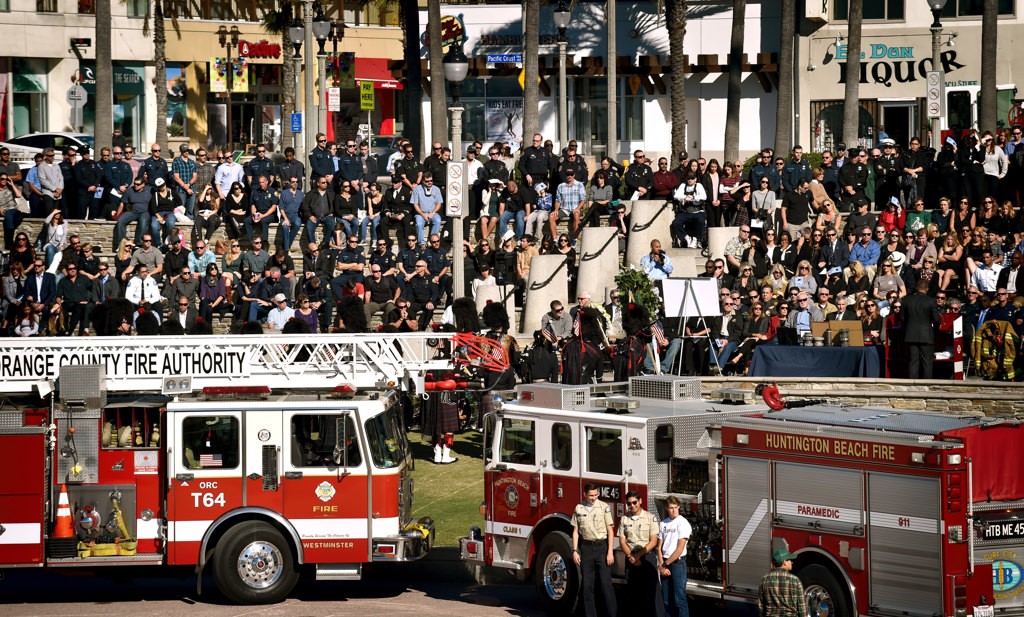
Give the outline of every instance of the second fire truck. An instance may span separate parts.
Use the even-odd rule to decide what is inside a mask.
[[[987,616],[1024,614],[1024,479],[1020,480],[1015,457],[1024,447],[1024,430],[1018,422],[874,407],[855,408],[821,404],[787,408],[778,397],[766,396],[766,404],[702,400],[699,381],[682,377],[633,377],[627,385],[569,386],[534,384],[518,386],[515,400],[502,402],[485,423],[485,523],[460,540],[462,557],[473,564],[501,567],[533,581],[550,614],[569,614],[579,601],[579,569],[572,563],[570,515],[586,482],[596,482],[618,518],[623,514],[625,493],[635,489],[659,518],[666,516],[665,501],[670,494],[680,498],[694,531],[687,548],[688,592],[692,595],[753,602],[773,550],[783,547],[798,555],[793,572],[804,582],[808,616],[851,617],[856,615]],[[614,576],[622,580],[625,560],[618,550]]]

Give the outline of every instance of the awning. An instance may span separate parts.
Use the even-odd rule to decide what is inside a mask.
[[[404,90],[403,85],[393,77],[387,67],[388,59],[380,58],[365,58],[356,56],[355,63],[355,76],[357,84],[365,80],[374,82],[375,89],[394,90]]]

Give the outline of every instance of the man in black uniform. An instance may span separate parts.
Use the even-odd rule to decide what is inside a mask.
[[[938,306],[936,300],[928,295],[929,281],[921,280],[916,283],[916,293],[903,299],[904,341],[908,349],[910,379],[932,379],[932,361],[935,347],[934,334],[940,321]]]
[[[441,293],[448,295],[446,304],[450,304],[453,300],[452,278],[451,273],[452,263],[446,256],[447,251],[441,247],[440,237],[436,234],[432,234],[427,245],[419,260],[427,262],[430,275],[439,288],[438,301]]]
[[[372,316],[378,312],[382,312],[382,318],[386,319],[394,307],[400,293],[398,286],[393,277],[383,275],[382,267],[371,263],[370,270],[371,274],[369,279],[364,280],[364,313],[368,324]]]
[[[102,184],[102,170],[91,157],[88,147],[83,145],[79,150],[82,158],[74,167],[75,181],[78,188],[78,198],[75,210],[69,213],[69,218],[78,219],[84,218],[86,213],[93,209],[92,204],[95,199],[95,192]]]
[[[491,146],[488,150],[488,160],[484,162],[483,168],[479,173],[479,178],[485,187],[493,179],[500,180],[504,186],[509,181],[509,172],[507,167],[499,157],[500,152],[497,146]]]
[[[426,329],[432,318],[435,309],[440,299],[440,287],[433,281],[425,260],[419,258],[415,264],[415,269],[411,278],[407,281],[406,288],[401,297],[409,300],[410,304],[408,312],[408,316],[417,316],[419,330]]]
[[[149,186],[156,186],[156,181],[158,178],[168,182],[170,174],[169,167],[166,160],[161,158],[161,146],[155,143],[151,148],[151,157],[144,160],[141,166],[137,177],[144,178]]]
[[[65,147],[63,151],[63,159],[59,164],[64,180],[64,188],[61,199],[61,208],[63,213],[71,213],[77,209],[77,204],[78,192],[74,169],[76,162],[76,152],[73,148]]]
[[[266,147],[258,144],[256,158],[250,160],[246,167],[247,182],[250,187],[254,186],[256,181],[260,176],[264,176],[268,178],[270,187],[274,187],[276,180],[275,166],[272,161],[266,155]]]
[[[586,163],[577,153],[577,146],[570,144],[565,156],[559,163],[557,174],[557,179],[559,184],[566,182],[567,171],[571,169],[575,172],[575,176],[581,182],[585,182],[590,176]]]
[[[407,143],[403,149],[404,158],[398,161],[395,166],[395,175],[402,178],[403,184],[411,193],[421,182],[424,171],[422,165],[416,160],[412,145]]]
[[[350,235],[347,239],[346,246],[338,252],[335,262],[334,272],[336,276],[330,280],[332,296],[335,302],[340,301],[343,296],[342,291],[348,280],[353,279],[357,282],[363,282],[363,272],[365,261],[362,248],[359,244],[358,236]]]
[[[291,147],[287,147],[284,152],[285,160],[279,167],[280,177],[284,186],[288,180],[295,177],[298,181],[298,190],[304,191],[305,173],[305,168],[303,164],[295,158],[295,149]]]
[[[636,150],[634,153],[634,162],[627,169],[624,175],[625,191],[624,198],[628,200],[634,199],[634,193],[640,200],[646,200],[651,198],[651,191],[653,187],[653,172],[646,162],[644,150]]]
[[[445,148],[438,142],[432,143],[432,152],[422,162],[424,172],[428,172],[432,173],[434,178],[444,178],[446,171],[445,165],[442,159],[442,153]]]
[[[398,254],[396,262],[396,279],[403,294],[407,294],[407,287],[409,280],[415,275],[415,264],[421,260],[422,252],[418,245],[417,239],[414,231],[408,231],[406,234],[406,242],[405,246]]]
[[[383,277],[394,277],[397,271],[396,260],[395,256],[389,248],[387,239],[380,237],[376,240],[375,249],[369,256],[369,262],[371,266],[380,266]]]
[[[887,138],[881,141],[883,155],[873,160],[875,173],[876,187],[875,201],[881,209],[882,204],[889,204],[891,197],[900,195],[899,182],[901,172],[900,157],[897,153],[895,141]]]
[[[270,188],[270,177],[263,175],[257,176],[258,187],[253,190],[251,195],[249,215],[244,220],[244,228],[251,243],[253,236],[253,224],[258,224],[261,229],[260,233],[264,246],[269,246],[269,225],[278,219],[277,214],[279,199],[278,192]]]
[[[411,192],[404,184],[402,178],[396,175],[392,177],[392,187],[384,192],[382,203],[380,224],[378,238],[387,239],[390,243],[391,229],[397,229],[395,240],[397,242],[403,237],[415,232],[415,226],[411,212],[410,202]]]
[[[523,149],[519,161],[519,171],[528,186],[535,186],[540,182],[549,183],[549,174],[553,164],[551,153],[543,145],[543,139],[541,134],[537,133],[532,136],[532,145]],[[517,233],[517,237],[522,235]]]
[[[498,237],[502,236],[505,232],[507,224],[510,220],[514,221],[514,233],[517,241],[525,234],[525,221],[536,202],[536,193],[528,186],[522,187],[514,180],[510,180],[501,198],[500,207],[501,213],[498,226]]]
[[[842,199],[846,206],[848,212],[852,212],[855,205],[863,202],[868,202],[865,192],[868,180],[867,153],[865,149],[850,149],[850,160],[841,167],[839,175],[839,182]]]
[[[903,153],[899,165],[903,174],[904,204],[911,204],[918,198],[924,199],[926,195],[926,177],[932,162],[932,154],[921,149],[921,140],[917,137],[911,137],[909,144],[909,150]]]
[[[311,170],[311,182],[314,186],[320,177],[326,177],[329,187],[333,180],[334,172],[334,166],[331,155],[327,147],[327,143],[326,136],[322,133],[316,134],[316,147],[309,153],[309,157]]]

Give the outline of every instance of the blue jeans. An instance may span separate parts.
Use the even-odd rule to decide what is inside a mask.
[[[122,213],[117,222],[115,229],[114,247],[116,248],[120,243],[121,239],[125,237],[128,225],[132,222],[138,222],[135,229],[134,240],[137,245],[141,245],[141,240],[144,234],[149,232],[150,226],[150,216],[148,212],[138,213],[129,210]]]
[[[418,214],[415,217],[415,222],[416,226],[418,243],[422,245],[425,243],[424,228],[428,220],[431,224],[431,235],[440,233],[441,223],[442,223],[440,214],[437,212],[433,212],[426,218]]]
[[[497,228],[497,234],[500,239],[507,227],[508,222],[514,218],[514,229],[516,240],[520,239],[525,234],[525,227],[526,215],[525,211],[512,212],[507,210],[500,216]]]
[[[44,247],[45,253],[45,262],[47,269],[50,266],[55,256],[58,251],[58,247],[52,244],[47,243]]]
[[[377,236],[377,232],[380,221],[380,216],[379,214],[372,217],[364,217],[360,223],[358,236],[361,244],[366,236],[367,229],[370,228],[372,241],[376,242]]]
[[[259,221],[255,223],[259,225],[261,229],[260,234],[264,247],[269,245],[269,225],[277,221],[277,213],[268,216],[262,216]],[[251,215],[245,218],[243,224],[248,238],[251,242],[253,238],[253,228],[254,222]]]
[[[282,220],[282,224],[279,228],[279,232],[282,240],[282,245],[285,251],[289,251],[295,239],[299,234],[301,227],[301,221],[298,215],[290,216],[284,213]],[[284,220],[287,220],[288,225],[283,224]]]
[[[324,237],[325,241],[332,236],[337,223],[333,215],[327,215],[318,220],[318,222],[306,221],[305,225],[309,242],[316,242],[316,237],[315,233],[318,226],[323,225],[324,229]]]
[[[668,374],[672,372],[672,368],[680,350],[682,343],[682,338],[675,338],[670,341],[667,349],[662,356],[660,364],[660,372],[663,374]],[[648,352],[645,356],[643,365],[645,370],[651,373],[655,372],[654,362],[653,360],[654,356],[649,345]]]
[[[338,225],[340,225],[344,231],[345,239],[349,236],[359,236],[360,224],[358,216],[354,215],[351,220],[339,217],[336,220]]]
[[[710,351],[710,362],[718,365],[720,369],[724,367],[730,356],[734,353],[738,346],[736,342],[729,341],[720,349],[717,348],[717,342],[714,343]]]
[[[150,216],[150,231],[153,237],[153,244],[155,248],[161,246],[163,239],[176,224],[176,215],[172,212],[167,212],[162,225],[156,215]],[[161,234],[161,225],[164,229],[164,233]]]
[[[687,576],[685,558],[681,557],[676,562],[667,567],[672,575],[666,579],[662,579],[662,591],[667,617],[689,617],[686,590]]]
[[[179,187],[176,187],[175,191],[183,204],[187,215],[190,219],[194,219],[195,215],[195,211],[194,211],[196,199],[196,194],[194,191],[191,195]]]

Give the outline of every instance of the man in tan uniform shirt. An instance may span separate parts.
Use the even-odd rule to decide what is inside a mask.
[[[586,617],[597,617],[597,609],[594,592],[599,591],[602,595],[605,616],[616,617],[616,599],[610,576],[610,567],[614,562],[614,523],[610,507],[598,499],[599,489],[595,483],[589,482],[584,485],[584,502],[576,506],[571,519],[573,530],[572,540],[573,548],[573,558],[576,565],[581,567],[582,591],[585,613]]]
[[[628,587],[628,606],[638,614],[664,617],[664,606],[657,568],[656,550],[658,542],[659,524],[653,514],[643,508],[642,500],[636,491],[629,491],[626,496],[626,514],[621,517],[619,525],[619,545],[626,556]]]

